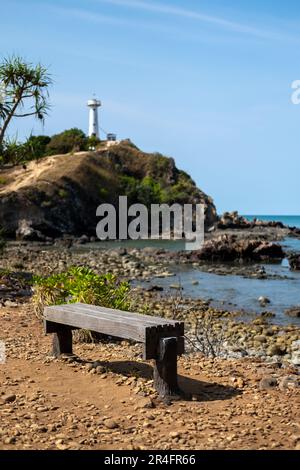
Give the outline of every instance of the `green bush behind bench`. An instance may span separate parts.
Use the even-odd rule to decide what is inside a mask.
[[[124,281],[119,281],[116,275],[110,273],[99,275],[89,268],[85,267],[72,267],[66,271],[46,277],[36,276],[33,278],[34,292],[32,299],[36,315],[41,319],[43,314],[43,310],[45,306],[79,302],[89,304],[128,311],[132,309],[133,303],[130,293],[130,286],[128,282]],[[80,332],[79,339],[86,341],[94,340],[96,338],[89,332]]]

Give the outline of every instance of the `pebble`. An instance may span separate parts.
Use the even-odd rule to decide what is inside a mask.
[[[288,389],[294,389],[300,387],[300,378],[296,376],[286,376],[281,379],[279,383],[279,389],[283,391],[287,390]]]
[[[10,403],[15,401],[16,399],[16,395],[14,394],[8,394],[6,395],[2,395],[1,398],[2,403]]]
[[[106,419],[103,424],[104,424],[105,427],[109,429],[114,429],[119,428],[119,426],[117,422],[112,419]]]
[[[261,390],[267,390],[274,389],[278,384],[278,382],[276,378],[272,377],[265,377],[263,378],[262,378],[259,384],[260,391]]]
[[[16,438],[14,437],[8,437],[3,440],[4,444],[15,444],[16,440]]]
[[[150,398],[146,397],[140,400],[139,400],[136,406],[137,410],[139,408],[146,408],[144,409],[150,408],[154,408],[154,404],[152,400]]]

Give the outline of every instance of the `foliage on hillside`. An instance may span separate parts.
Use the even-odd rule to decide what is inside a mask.
[[[155,203],[176,203],[187,204],[204,203],[206,210],[206,226],[210,227],[216,220],[216,210],[211,198],[201,191],[184,171],[177,169],[174,160],[157,153],[145,153],[127,140],[108,146],[105,141],[99,143],[95,152],[70,152],[65,155],[57,155],[40,159],[38,163],[29,162],[24,169],[21,165],[11,168],[3,169],[0,176],[0,223],[4,226],[8,236],[14,236],[22,220],[29,220],[29,225],[46,236],[57,237],[65,233],[77,235],[87,234],[94,235],[96,226],[99,221],[95,210],[101,203],[109,203],[117,207],[120,195],[128,197],[128,204],[139,203],[145,204],[148,208]]]
[[[72,152],[88,150],[97,146],[100,141],[94,137],[87,137],[82,130],[75,128],[64,131],[51,137],[44,135],[39,135],[37,136],[31,135],[23,142],[19,142],[16,137],[5,139],[0,147],[0,164],[10,164],[14,165],[23,164],[32,160],[37,160],[47,156],[59,154],[66,154]]]

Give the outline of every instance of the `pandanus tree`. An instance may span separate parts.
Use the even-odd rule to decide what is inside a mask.
[[[43,121],[49,109],[49,99],[48,88],[52,81],[47,69],[40,64],[34,65],[17,56],[6,57],[0,64],[0,148],[1,148],[8,126],[12,119],[22,117],[33,116],[42,121]]]

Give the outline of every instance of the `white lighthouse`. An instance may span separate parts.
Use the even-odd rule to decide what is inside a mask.
[[[90,110],[89,113],[89,131],[88,133],[89,137],[92,136],[99,138],[99,134],[98,113],[98,109],[101,105],[101,101],[96,99],[92,99],[87,102],[87,106],[88,106]]]

